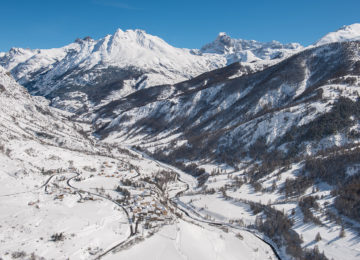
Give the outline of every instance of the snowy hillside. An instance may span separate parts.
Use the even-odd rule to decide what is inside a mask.
[[[92,141],[84,137],[86,129],[84,130],[82,126],[74,124],[67,119],[69,115],[62,111],[49,107],[49,103],[44,97],[33,97],[29,95],[27,91],[14,80],[6,70],[0,67],[1,114],[2,120],[1,126],[2,130],[1,142],[7,142],[11,141],[21,143],[21,139],[28,140],[36,140],[42,143],[50,145],[60,146],[73,149],[92,149]],[[6,149],[6,144],[4,144],[4,149]]]
[[[238,63],[199,76],[189,81],[170,86],[159,86],[136,92],[124,98],[111,102],[106,106],[96,111],[96,126],[100,135],[111,134],[115,139],[123,135],[124,141],[133,136],[147,137],[147,142],[174,135],[179,142],[195,138],[206,147],[207,139],[212,139],[213,151],[218,153],[220,149],[227,149],[236,145],[249,147],[260,137],[264,136],[268,144],[275,144],[294,125],[307,124],[321,114],[330,110],[331,105],[342,95],[354,100],[357,92],[359,61],[358,42],[353,42],[328,45],[306,50],[262,71],[254,72],[249,68]],[[340,90],[346,86],[352,94],[341,94]],[[222,135],[212,134],[222,130]],[[298,115],[295,123],[294,113]],[[283,121],[286,116],[288,121]]]

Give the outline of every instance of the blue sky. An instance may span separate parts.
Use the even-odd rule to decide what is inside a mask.
[[[1,33],[0,51],[6,51],[12,47],[47,48],[64,46],[79,37],[91,36],[96,39],[115,32],[116,28],[127,29],[143,29],[151,34],[159,36],[171,44],[178,47],[199,48],[204,44],[213,40],[219,32],[225,32],[234,38],[253,39],[261,41],[299,42],[305,45],[312,43],[329,31],[333,31],[343,25],[360,22],[360,0],[299,0],[295,1],[271,0],[244,1],[220,0],[215,1],[209,0],[160,0],[156,1],[148,0],[40,0],[0,0],[0,29]]]

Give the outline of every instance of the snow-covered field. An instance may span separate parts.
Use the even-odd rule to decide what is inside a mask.
[[[128,219],[122,208],[105,198],[94,195],[98,193],[113,200],[122,198],[114,189],[123,178],[138,178],[148,176],[157,171],[169,169],[165,166],[146,158],[137,158],[127,157],[128,166],[124,161],[124,155],[118,154],[120,160],[112,157],[89,155],[64,149],[50,150],[59,157],[55,160],[45,160],[49,155],[46,146],[32,144],[35,155],[32,162],[34,167],[41,165],[46,169],[64,169],[46,176],[40,172],[31,174],[21,171],[22,163],[15,163],[28,158],[15,157],[28,147],[19,148],[11,159],[6,156],[0,156],[2,168],[1,183],[5,184],[0,194],[0,256],[4,259],[10,259],[18,254],[34,255],[40,257],[60,259],[93,259],[130,237],[130,232]],[[106,254],[103,259],[140,259],[146,255],[150,259],[276,259],[270,247],[257,238],[246,232],[224,230],[186,218],[169,221],[164,227],[162,223],[152,231],[141,229],[139,237],[145,236],[146,239],[129,248],[118,248],[115,252]],[[171,185],[173,195],[187,187],[181,183]],[[139,175],[128,168],[129,164],[138,167]],[[194,181],[187,175],[183,175],[184,179],[192,186]],[[61,240],[55,241],[54,234],[62,234]],[[132,194],[141,194],[141,189],[137,191],[129,188]],[[76,172],[80,172],[80,180],[75,180]],[[232,214],[241,213],[241,207]],[[242,237],[235,236],[240,232]]]
[[[126,260],[147,259],[151,260],[164,259],[170,259],[174,260],[187,259],[191,260],[206,259],[212,260],[219,259],[255,259],[276,259],[272,252],[270,247],[265,244],[260,244],[257,238],[246,232],[240,232],[242,238],[235,237],[239,232],[228,231],[224,231],[214,227],[205,226],[200,224],[195,224],[180,220],[174,224],[164,227],[151,237],[127,250],[122,251],[117,254],[108,256],[103,259],[122,259]]]

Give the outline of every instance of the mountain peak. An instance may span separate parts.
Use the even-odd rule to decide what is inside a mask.
[[[13,54],[11,55],[22,54],[26,52],[26,51],[25,49],[17,47],[12,47],[9,51],[9,53]]]
[[[229,50],[234,44],[234,40],[224,32],[220,32],[217,37],[213,42],[207,44],[201,48],[201,51],[205,53],[212,53],[225,54],[229,52],[231,50]]]
[[[111,60],[117,63],[121,60],[125,62],[126,60],[130,64],[148,64],[153,62],[158,63],[159,57],[164,56],[165,60],[175,52],[175,48],[171,46],[159,37],[146,33],[144,30],[136,29],[135,30],[129,29],[125,31],[118,29],[114,34],[109,36],[109,41],[104,42],[105,46],[104,47],[107,51],[106,56]]]
[[[327,34],[315,43],[315,46],[317,46],[334,42],[351,41],[360,40],[360,23],[355,23],[351,25],[347,25],[343,26],[336,31],[335,32],[331,32]]]
[[[219,32],[218,37],[217,35],[217,39],[231,38],[229,35],[228,36],[226,32]]]
[[[125,31],[121,30],[123,29],[118,28],[115,32],[114,35],[115,37],[119,37],[131,35],[144,36],[149,36],[151,35],[147,34],[145,30],[137,29],[128,29]]]
[[[115,36],[117,34],[121,34],[125,32],[121,29],[119,27],[115,32]]]
[[[165,42],[159,40],[161,39],[159,38],[146,33],[144,30],[136,29],[135,30],[129,29],[125,31],[121,30],[122,29],[117,29],[115,33],[113,34],[112,39],[112,43],[116,45],[117,46],[123,46],[127,44],[133,45],[134,44],[144,47],[147,47],[155,45],[161,45]]]

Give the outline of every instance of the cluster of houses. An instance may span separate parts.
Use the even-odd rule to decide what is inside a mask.
[[[139,188],[142,193],[133,197],[127,203],[132,206],[128,208],[131,209],[130,210],[136,218],[141,218],[146,219],[152,221],[160,221],[169,218],[167,209],[160,203],[151,198],[151,192],[143,187]],[[97,175],[100,176],[118,178],[124,177],[116,171],[112,174],[106,174],[106,168],[113,168],[115,163],[116,162],[110,162],[104,161],[101,166],[100,173]],[[130,171],[131,174],[133,171],[129,170],[126,163],[120,163],[117,167],[120,172],[125,169]],[[86,200],[94,200],[93,196],[85,196],[78,201],[83,202]],[[63,200],[64,196],[64,193],[55,196],[54,200]],[[63,176],[57,176],[56,179],[58,181],[65,181],[67,177]],[[67,192],[71,193],[73,191],[68,187],[62,187],[63,192]],[[81,176],[73,179],[75,181],[80,181],[82,180]],[[56,184],[56,188],[59,188]],[[49,193],[52,194],[51,190]],[[71,170],[72,166],[69,169]],[[55,173],[55,169],[53,172]]]
[[[108,163],[107,161],[104,161],[100,168],[100,174],[99,172],[98,176],[103,176],[107,178],[113,177],[114,178],[121,178],[121,174],[118,173],[122,171],[125,171],[130,170],[130,173],[132,173],[132,172],[129,168],[125,163],[121,163],[117,165],[117,170],[118,172],[115,172],[111,174],[106,173],[105,170],[105,169],[109,168],[113,168],[113,166],[112,164],[116,163],[114,162]]]
[[[131,205],[130,209],[136,218],[142,218],[151,221],[162,221],[170,217],[166,208],[160,203],[154,200],[154,198],[147,197],[136,195],[132,200],[130,204]]]

